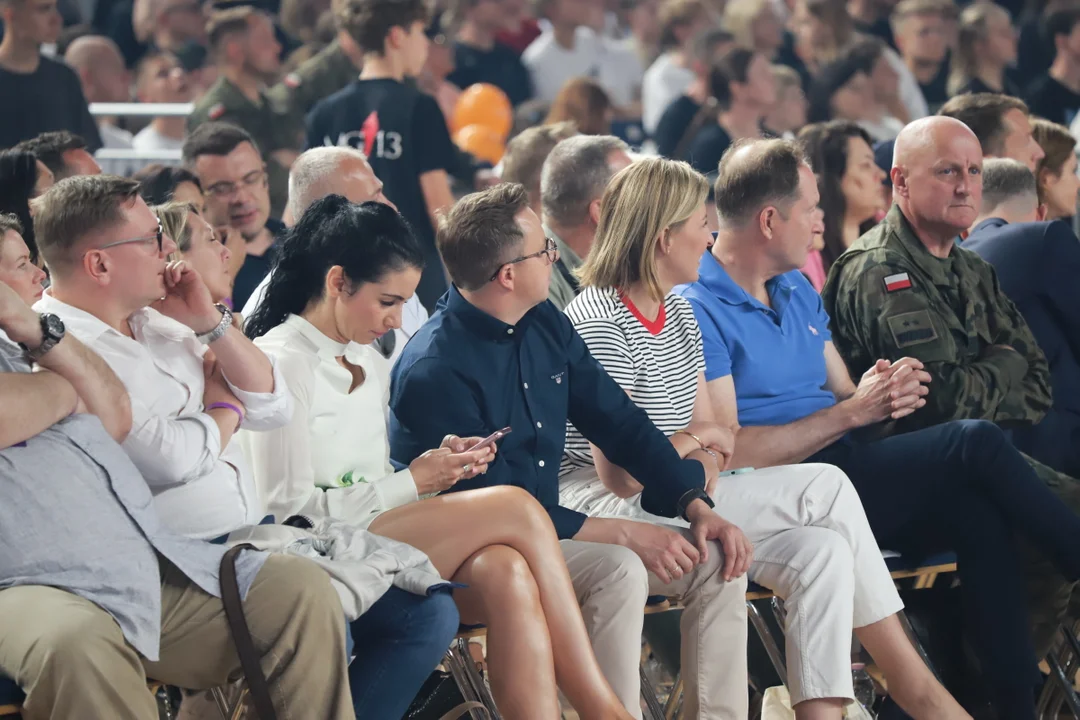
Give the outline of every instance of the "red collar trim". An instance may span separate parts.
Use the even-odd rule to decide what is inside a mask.
[[[632,314],[650,334],[655,336],[660,334],[665,324],[666,316],[666,307],[664,303],[661,304],[658,314],[655,320],[650,320],[643,316],[643,315],[626,294],[619,292],[619,298]]]

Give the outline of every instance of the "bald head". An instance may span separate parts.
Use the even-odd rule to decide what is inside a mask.
[[[383,194],[381,181],[377,178],[362,152],[352,147],[315,147],[300,155],[291,167],[289,179],[289,196],[285,219],[291,224],[297,222],[306,210],[319,199],[336,193],[355,203],[377,201],[394,206]]]
[[[125,102],[130,100],[130,76],[126,68],[123,57],[116,43],[106,37],[98,35],[89,35],[77,39],[69,46],[63,58],[79,75],[87,102]]]
[[[980,208],[982,193],[981,169],[983,162],[982,148],[975,134],[961,121],[946,116],[933,116],[917,120],[906,126],[896,138],[891,176],[894,188],[894,199],[907,219],[918,229],[934,236],[934,242],[943,241],[970,227]]]

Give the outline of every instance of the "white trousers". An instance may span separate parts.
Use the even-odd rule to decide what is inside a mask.
[[[789,687],[793,703],[819,698],[853,698],[850,658],[852,629],[872,624],[900,611],[903,606],[871,531],[859,497],[845,474],[833,465],[805,464],[770,468],[720,479],[713,496],[718,514],[740,527],[754,545],[754,559],[748,574],[750,580],[768,588],[784,599],[788,610],[785,630]],[[624,500],[608,492],[591,467],[570,472],[560,483],[560,504],[595,517],[618,517],[686,527],[685,521],[655,516],[640,509],[640,495]]]

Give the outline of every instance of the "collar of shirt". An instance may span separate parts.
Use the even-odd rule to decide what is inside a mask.
[[[292,314],[287,317],[283,324],[293,329],[314,345],[319,356],[335,360],[346,355],[350,343],[340,343],[328,337],[307,320],[299,315]]]
[[[578,268],[583,264],[584,260],[572,249],[548,226],[544,224],[543,228],[546,235],[556,242],[560,258],[567,269],[572,272]]]
[[[510,325],[489,314],[478,308],[462,296],[456,286],[451,287],[440,303],[445,305],[446,311],[456,316],[465,327],[483,339],[498,342],[513,342],[528,326],[540,306],[535,307],[528,311],[522,319],[515,325]]]
[[[961,257],[955,244],[946,260],[932,255],[918,237],[899,207],[894,204],[887,215],[885,221],[898,241],[899,249],[915,266],[929,277],[935,285],[950,286],[952,283],[951,276],[954,270],[953,265]]]
[[[1007,221],[1001,218],[991,217],[983,221],[972,228],[967,237],[970,237],[979,232],[985,230],[990,230],[1008,225]]]
[[[792,295],[798,287],[785,273],[768,280],[765,285],[773,306],[767,306],[759,300],[748,293],[734,281],[715,257],[710,252],[705,254],[699,264],[699,283],[723,303],[733,306],[748,306],[767,313],[782,316],[784,308],[789,304]]]

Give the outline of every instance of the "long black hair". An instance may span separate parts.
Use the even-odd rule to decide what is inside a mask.
[[[386,273],[411,268],[422,269],[424,264],[423,250],[404,218],[390,206],[377,202],[351,203],[339,195],[330,195],[317,201],[306,210],[299,222],[287,232],[263,299],[257,310],[245,323],[245,333],[253,340],[282,323],[291,314],[300,314],[313,302],[323,297],[327,272],[334,266],[341,266],[347,279],[354,287],[381,279]]]
[[[22,236],[30,252],[32,261],[37,262],[38,252],[34,237],[33,224],[29,209],[29,201],[34,195],[38,177],[38,170],[36,158],[32,153],[14,150],[0,151],[0,213],[12,214],[17,217],[23,229]]]
[[[854,122],[842,119],[805,126],[797,137],[817,176],[820,196],[820,206],[824,215],[824,248],[821,252],[826,272],[846,248],[843,239],[844,220],[847,209],[841,185],[848,166],[848,146],[850,138],[861,138],[872,148],[873,144],[868,133]]]

